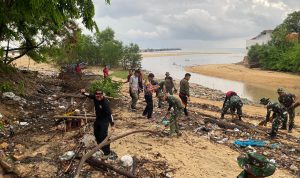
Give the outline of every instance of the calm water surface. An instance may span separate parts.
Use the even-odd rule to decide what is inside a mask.
[[[201,65],[212,64],[227,64],[240,62],[243,58],[244,54],[242,53],[231,53],[229,54],[198,54],[178,56],[149,57],[144,58],[142,61],[142,65],[143,69],[153,72],[156,76],[160,77],[164,76],[165,72],[170,72],[172,77],[176,80],[182,79],[185,73],[184,67],[189,66]],[[211,88],[220,90],[224,92],[231,90],[236,91],[240,96],[256,102],[258,102],[260,98],[265,97],[270,97],[273,101],[277,101],[276,88],[261,86],[251,85],[241,82],[212,77],[199,74],[191,73],[192,75],[190,82],[202,85]],[[296,94],[300,96],[300,90],[290,89],[288,91]]]

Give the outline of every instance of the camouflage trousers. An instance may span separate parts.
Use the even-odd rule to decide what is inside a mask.
[[[158,108],[161,108],[163,104],[163,98],[162,97],[158,97]],[[157,95],[158,96],[163,92],[158,92]]]
[[[166,89],[166,93],[170,93],[168,94],[173,95],[172,87],[171,89],[167,88]]]
[[[178,133],[177,134],[179,133],[179,128],[177,120],[180,116],[181,115],[180,113],[182,112],[178,111],[174,111],[171,113],[170,120],[170,135],[174,133]]]
[[[222,110],[222,115],[226,114],[229,109],[230,109],[231,114],[234,114],[236,110],[239,117],[243,116],[242,115],[242,104],[237,101],[233,102],[227,101],[225,104],[223,109]]]
[[[289,117],[289,131],[290,130],[292,130],[294,126],[295,113],[295,109],[293,108],[289,108],[288,110],[287,108],[288,116],[288,117],[284,117],[282,123],[283,121],[282,126],[285,128],[287,128],[287,121]]]
[[[278,131],[279,127],[279,126],[281,123],[283,119],[279,114],[274,114],[273,117],[272,125],[272,129],[271,133],[276,135]]]

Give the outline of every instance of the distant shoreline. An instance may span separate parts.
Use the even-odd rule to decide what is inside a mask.
[[[176,51],[172,52],[168,51],[164,51],[162,52],[141,52],[143,58],[154,57],[172,56],[180,56],[189,55],[206,54],[215,54],[219,55],[224,54],[234,54],[231,52],[190,52]]]

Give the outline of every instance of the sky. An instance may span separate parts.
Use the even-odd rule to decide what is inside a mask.
[[[215,49],[224,48],[245,48],[245,44],[246,40],[258,35],[261,31],[274,28],[283,21],[288,14],[296,10],[300,10],[300,0],[111,0],[111,5],[107,5],[104,0],[94,0],[95,10],[95,20],[100,30],[110,27],[115,31],[116,38],[127,44],[131,42],[136,43],[143,49],[148,48],[181,48],[187,50]]]

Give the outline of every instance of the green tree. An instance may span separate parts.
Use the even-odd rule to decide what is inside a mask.
[[[142,55],[140,54],[140,50],[138,45],[136,44],[130,43],[129,45],[124,47],[124,56],[122,60],[122,67],[125,69],[131,68],[132,69],[140,68],[141,66]]]
[[[113,66],[117,66],[119,65],[121,60],[123,56],[123,47],[121,42],[114,40],[112,41],[110,41],[104,42],[100,48],[100,52],[102,60],[102,64],[107,65]]]
[[[288,15],[286,19],[284,20],[282,24],[278,25],[273,32],[271,41],[265,45],[256,45],[251,47],[248,53],[250,63],[251,62],[258,63],[262,68],[280,71],[300,72],[300,45],[299,41],[287,41],[286,36],[292,32],[300,32],[300,23],[299,25],[300,17],[300,11],[294,12]]]
[[[14,60],[27,54],[35,60],[45,60],[41,47],[53,45],[63,39],[71,39],[70,32],[76,31],[78,27],[73,21],[80,18],[85,27],[90,30],[98,30],[95,21],[93,20],[94,14],[94,6],[92,0],[50,0],[46,1],[40,0],[2,0],[0,3],[0,39],[1,45],[5,42],[5,46],[1,46],[0,51],[0,62],[7,64],[11,63]],[[13,57],[9,56],[8,52],[18,52],[19,56]],[[11,48],[11,43],[19,44],[18,47]],[[104,0],[109,4],[110,0]]]

